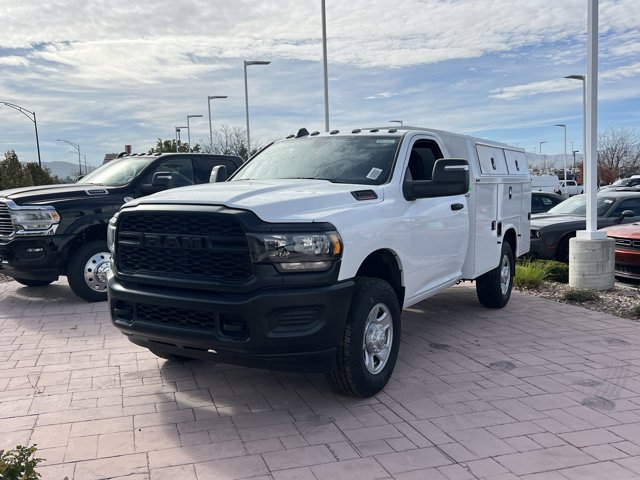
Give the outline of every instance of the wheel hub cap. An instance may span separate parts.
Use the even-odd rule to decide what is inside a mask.
[[[366,347],[368,352],[373,353],[379,353],[383,349],[386,342],[386,331],[381,325],[377,324],[370,324],[366,336]]]
[[[87,285],[93,290],[101,292],[106,291],[107,285],[107,276],[110,271],[110,266],[111,254],[108,252],[99,252],[92,256],[87,262],[84,269],[84,278]]]
[[[504,296],[507,292],[509,287],[511,275],[511,268],[509,258],[505,255],[502,260],[501,264],[500,277],[500,284],[502,293]]]
[[[365,367],[369,373],[374,374],[380,373],[386,365],[391,352],[393,337],[393,321],[391,313],[387,305],[381,303],[375,305],[371,310],[368,316],[364,331],[363,346],[363,359]]]

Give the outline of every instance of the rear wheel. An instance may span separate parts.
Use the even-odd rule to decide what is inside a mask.
[[[40,280],[26,279],[13,277],[14,280],[19,283],[25,286],[32,287],[37,287],[44,286],[48,285],[54,281],[55,281],[55,279],[49,280]]]
[[[515,266],[513,252],[511,246],[508,242],[503,240],[499,266],[479,277],[476,281],[476,289],[478,298],[481,304],[489,308],[503,308],[507,303],[511,294],[515,270]]]
[[[107,275],[110,270],[110,265],[111,255],[104,240],[95,240],[82,245],[73,256],[69,262],[67,268],[67,277],[71,288],[76,295],[91,302],[103,301],[107,300]]]
[[[359,397],[369,397],[381,391],[387,383],[393,371],[398,354],[400,339],[400,309],[395,292],[386,281],[375,278],[356,278],[355,287],[342,341],[337,354],[337,365],[332,371],[327,373],[327,379],[335,391]]]

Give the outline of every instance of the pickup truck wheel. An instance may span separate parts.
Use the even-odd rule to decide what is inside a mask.
[[[499,266],[479,277],[476,281],[476,289],[478,298],[481,304],[489,308],[503,308],[507,303],[511,294],[515,269],[514,257],[511,246],[508,242],[503,242]]]
[[[178,361],[182,362],[195,360],[193,358],[176,355],[160,350],[153,348],[148,348],[148,350],[155,355],[160,358],[165,359],[169,361]]]
[[[53,282],[56,279],[48,280],[36,280],[19,278],[13,277],[14,280],[19,283],[25,286],[32,287],[46,286]]]
[[[110,270],[110,263],[111,255],[104,240],[95,240],[82,245],[68,263],[67,272],[67,277],[72,291],[79,297],[92,302],[103,301],[107,300],[107,274]]]
[[[373,278],[356,278],[350,311],[348,315],[342,342],[338,348],[336,368],[327,373],[327,379],[335,391],[359,397],[369,397],[381,391],[387,383],[393,371],[398,354],[400,339],[400,310],[395,292],[386,281]]]

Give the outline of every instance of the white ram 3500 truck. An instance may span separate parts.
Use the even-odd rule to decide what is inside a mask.
[[[516,257],[528,252],[531,184],[524,151],[498,143],[436,130],[403,127],[308,133],[305,129],[260,151],[225,182],[175,189],[126,203],[109,224],[108,243],[113,256],[108,290],[112,322],[133,342],[166,359],[203,358],[228,363],[290,371],[325,372],[330,384],[338,391],[364,397],[380,392],[391,376],[400,347],[401,311],[465,279],[476,281],[478,298],[485,307],[502,308],[510,298]]]

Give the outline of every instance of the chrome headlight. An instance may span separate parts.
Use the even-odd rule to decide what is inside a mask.
[[[533,239],[537,239],[541,238],[542,235],[540,230],[531,229],[530,232],[530,238]]]
[[[342,240],[338,233],[334,231],[332,232],[283,233],[251,233],[247,235],[251,249],[252,259],[256,263],[273,263],[280,272],[302,272],[327,270],[333,262],[342,256]]]
[[[58,224],[60,220],[60,216],[57,212],[54,207],[48,206],[40,206],[36,207],[25,207],[9,208],[12,221],[18,234],[23,233],[47,233],[49,229]]]
[[[115,253],[115,249],[116,229],[117,218],[120,212],[117,212],[110,220],[108,225],[107,232],[107,245],[109,250],[112,255]]]

